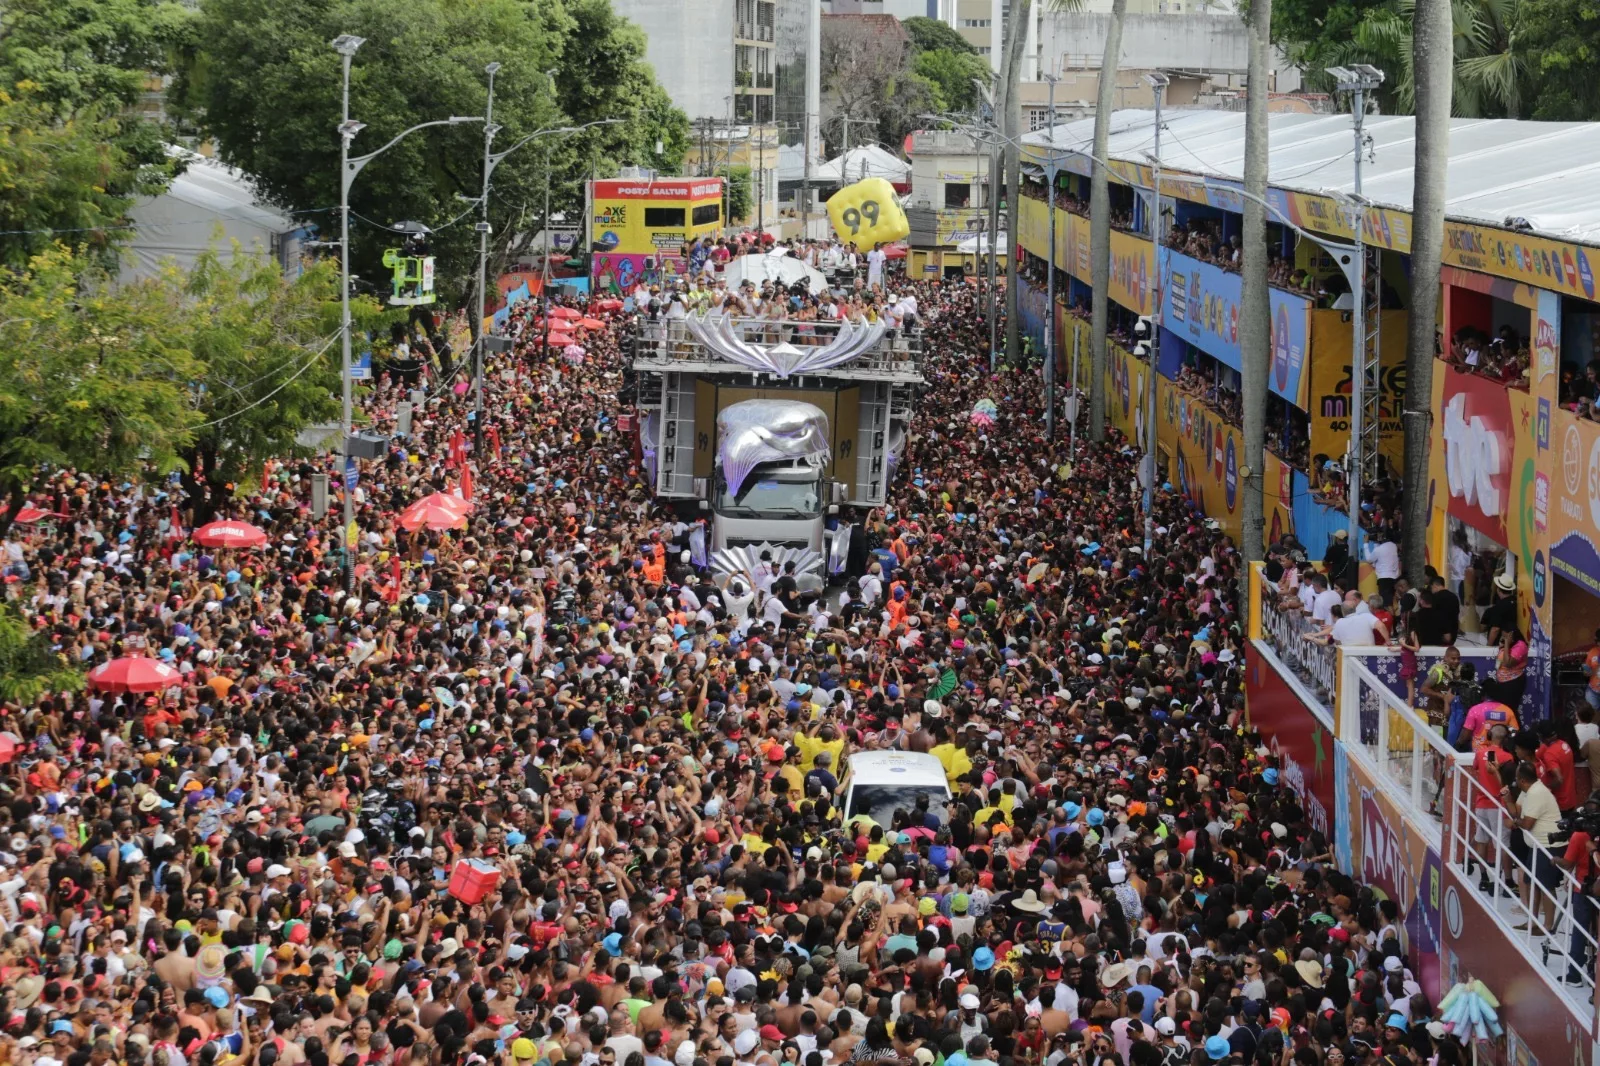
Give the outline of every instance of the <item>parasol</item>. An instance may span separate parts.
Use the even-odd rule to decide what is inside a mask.
[[[600,320],[588,317],[584,317],[579,320],[577,324],[583,328],[589,330],[600,330],[605,328],[605,323]]]
[[[257,547],[267,543],[269,538],[264,531],[248,523],[230,520],[223,520],[210,523],[194,531],[193,538],[197,543],[207,547],[232,548],[246,548]]]
[[[579,319],[583,317],[582,313],[574,309],[562,306],[558,306],[550,309],[549,314],[551,318],[570,319]]]
[[[88,675],[89,684],[96,689],[111,692],[154,692],[179,685],[183,677],[178,670],[156,659],[139,656],[125,656],[110,661],[90,671]]]
[[[466,518],[473,508],[472,504],[458,496],[444,493],[434,493],[413,503],[401,513],[400,522],[406,529],[413,532],[420,528],[439,530],[462,528],[466,525]]]

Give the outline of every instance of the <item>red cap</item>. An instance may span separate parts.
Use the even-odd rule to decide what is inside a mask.
[[[720,833],[715,827],[709,827],[704,830],[703,836],[706,843],[711,844],[716,844],[720,842]]]
[[[759,1031],[759,1036],[763,1039],[781,1043],[786,1038],[781,1030],[776,1026],[772,1024],[762,1025]]]

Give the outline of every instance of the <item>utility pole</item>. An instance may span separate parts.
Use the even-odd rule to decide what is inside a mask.
[[[1362,169],[1365,150],[1364,117],[1367,93],[1376,89],[1384,80],[1383,71],[1369,65],[1360,64],[1327,69],[1336,78],[1336,90],[1350,92],[1352,101],[1352,128],[1354,144],[1353,189],[1354,204],[1349,208],[1347,220],[1353,231],[1355,281],[1352,285],[1352,357],[1351,434],[1346,474],[1348,505],[1349,544],[1352,553],[1359,559],[1361,529],[1360,522],[1361,485],[1368,463],[1376,457],[1369,456],[1366,438],[1369,434],[1366,418],[1369,402],[1378,396],[1376,358],[1369,359],[1366,297],[1367,273],[1362,182]]]
[[[340,171],[341,179],[340,224],[342,395],[341,446],[347,465],[353,462],[348,450],[353,421],[353,385],[351,359],[351,333],[348,204],[350,142],[363,125],[350,120],[350,69],[353,56],[364,42],[363,38],[342,34],[331,43],[342,59],[342,99],[340,131]],[[343,528],[340,535],[345,586],[348,591],[353,585],[353,551],[348,539],[354,520],[353,490],[346,479],[343,483]]]
[[[1153,296],[1146,379],[1145,412],[1145,449],[1143,507],[1144,511],[1144,552],[1147,559],[1152,548],[1154,523],[1153,506],[1158,436],[1156,425],[1157,397],[1157,381],[1165,283],[1161,269],[1164,247],[1163,213],[1161,198],[1161,158],[1162,108],[1164,92],[1170,80],[1167,75],[1158,72],[1144,75],[1145,80],[1153,89],[1155,118],[1151,204],[1155,213],[1151,224],[1152,238],[1157,257],[1155,290]]]
[[[1057,170],[1054,140],[1055,120],[1054,102],[1058,77],[1047,73],[1048,91],[1048,130],[1049,154],[1046,161],[1047,201],[1047,214],[1049,222],[1049,241],[1047,257],[1047,300],[1044,344],[1045,362],[1043,370],[1046,393],[1046,428],[1047,440],[1054,441],[1056,388],[1054,359],[1055,301],[1056,190]]]
[[[482,187],[479,201],[480,219],[475,226],[479,236],[479,256],[477,294],[477,342],[475,346],[473,434],[473,459],[481,461],[483,434],[483,380],[487,331],[483,324],[486,310],[487,247],[490,230],[488,218],[489,184],[493,138],[498,131],[493,121],[494,77],[502,65],[498,62],[490,62],[485,68],[487,83]]]

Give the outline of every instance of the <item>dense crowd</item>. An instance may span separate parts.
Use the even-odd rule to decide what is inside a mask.
[[[49,693],[5,709],[0,821],[0,1056],[30,1066],[807,1066],[879,1062],[921,1066],[1138,1066],[1461,1062],[1413,977],[1393,905],[1336,871],[1275,758],[1243,724],[1237,553],[1180,495],[1156,493],[1156,542],[1144,553],[1133,447],[1045,440],[1037,369],[986,373],[988,328],[969,285],[898,281],[893,307],[915,299],[927,382],[888,507],[855,518],[874,552],[855,561],[842,593],[802,598],[780,580],[758,590],[718,589],[685,551],[693,528],[653,502],[619,397],[627,338],[650,305],[583,304],[582,355],[542,348],[538,306],[513,309],[514,351],[490,358],[481,451],[472,455],[471,394],[430,367],[410,433],[360,473],[353,584],[341,572],[339,504],[313,518],[311,461],[281,461],[231,506],[270,535],[259,550],[200,549],[173,489],[62,471],[43,473],[33,504],[67,516],[7,534],[7,592],[60,653],[85,668],[134,652],[171,664],[179,683],[153,694]],[[953,789],[949,806],[907,804],[884,823],[842,822],[840,785],[854,753],[882,748],[932,753]],[[405,506],[434,491],[472,495],[464,529],[410,532],[397,521]],[[404,390],[382,375],[362,401],[374,427],[393,432]],[[465,859],[494,885],[476,902],[451,881]],[[994,426],[973,425],[967,413],[983,398],[999,405]],[[888,291],[850,298],[883,308]]]

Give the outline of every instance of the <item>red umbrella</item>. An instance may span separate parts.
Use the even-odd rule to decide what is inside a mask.
[[[591,305],[593,308],[602,312],[614,312],[621,311],[624,305],[622,300],[611,298],[597,301]]]
[[[588,317],[584,317],[578,321],[578,325],[587,330],[598,330],[606,328],[603,321]]]
[[[14,522],[21,524],[32,524],[48,518],[60,519],[69,517],[68,515],[48,511],[33,507],[24,506],[18,512]]]
[[[410,532],[424,527],[436,530],[463,528],[466,524],[466,516],[474,509],[471,503],[453,494],[435,493],[413,503],[401,513],[400,522]]]
[[[140,656],[127,656],[112,660],[90,671],[88,675],[89,684],[97,689],[110,692],[155,692],[179,685],[182,678],[178,670],[157,659]]]
[[[574,336],[565,332],[553,331],[548,335],[547,342],[550,346],[565,346],[574,344],[576,342]]]
[[[266,543],[269,538],[264,531],[248,523],[230,520],[223,520],[210,523],[194,531],[193,538],[199,544],[209,547],[244,548],[257,547]]]
[[[574,319],[583,318],[581,313],[574,309],[562,306],[551,308],[550,313],[551,318]]]
[[[9,763],[14,757],[18,749],[18,743],[8,734],[0,733],[0,764]]]

